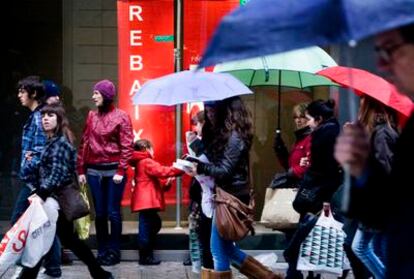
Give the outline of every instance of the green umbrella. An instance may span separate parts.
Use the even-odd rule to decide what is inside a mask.
[[[298,89],[304,89],[319,86],[340,86],[327,78],[313,74],[327,67],[335,66],[336,63],[325,51],[318,47],[308,48],[272,55],[249,59],[225,63],[216,65],[214,69],[215,72],[226,72],[231,74],[240,80],[247,86],[278,86],[278,128],[280,131],[281,91],[281,87],[288,87]]]

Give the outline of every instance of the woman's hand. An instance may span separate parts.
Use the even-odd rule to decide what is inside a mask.
[[[113,180],[115,184],[120,184],[122,182],[123,178],[123,176],[121,175],[116,174],[113,176]]]
[[[302,157],[300,160],[299,166],[300,165],[302,167],[307,167],[311,164],[310,163],[309,157]]]
[[[172,177],[168,178],[165,184],[164,189],[165,192],[170,190],[171,187],[173,182],[175,179],[175,177]]]
[[[30,162],[32,160],[33,156],[33,152],[31,151],[27,151],[25,154],[25,159]]]
[[[86,184],[87,180],[86,181],[86,177],[83,173],[82,175],[79,175],[78,178],[79,184],[84,185]]]
[[[185,167],[184,170],[185,171],[187,175],[189,175],[193,177],[197,175],[197,163],[192,163],[194,164],[190,167]]]

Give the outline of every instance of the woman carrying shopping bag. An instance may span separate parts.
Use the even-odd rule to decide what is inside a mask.
[[[68,126],[69,124],[62,105],[46,105],[41,111],[42,117],[42,125],[47,137],[47,142],[40,159],[39,170],[39,186],[36,190],[36,194],[45,201],[50,196],[55,197],[59,190],[72,182],[75,176],[76,155],[76,151],[72,144],[73,142],[73,135]],[[73,223],[67,220],[60,210],[57,225],[57,233],[63,245],[68,248],[82,261],[87,265],[92,278],[107,279],[113,278],[112,274],[106,271],[100,266],[89,247],[83,242],[78,237],[74,230]],[[35,267],[31,268],[24,267],[19,277],[25,279],[37,278],[42,260]]]
[[[300,245],[312,227],[307,224],[312,224],[309,220],[315,219],[308,215],[308,213],[315,214],[322,210],[323,202],[329,202],[332,196],[342,182],[342,173],[340,168],[333,156],[333,151],[336,139],[340,131],[340,127],[338,122],[334,115],[335,102],[332,100],[325,101],[321,100],[317,100],[310,103],[306,110],[306,116],[308,119],[308,124],[312,129],[312,135],[310,157],[303,159],[302,163],[310,165],[304,176],[303,180],[299,184],[298,194],[293,202],[293,206],[297,212],[301,214],[301,223],[306,224],[299,227],[284,253],[286,259],[292,272],[288,272],[288,279],[304,278],[301,273],[296,272],[296,266]],[[314,278],[312,274],[307,278]]]

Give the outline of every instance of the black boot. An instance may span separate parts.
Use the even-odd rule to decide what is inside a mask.
[[[139,264],[142,265],[158,265],[162,262],[159,260],[154,259],[153,252],[145,249],[140,249],[139,252]]]
[[[120,263],[120,253],[119,251],[109,250],[104,254],[104,256],[99,259],[99,261],[100,265],[107,266],[112,266]]]
[[[101,269],[93,271],[94,272],[90,271],[92,278],[97,279],[114,279],[114,278],[111,272],[105,270],[101,268]]]

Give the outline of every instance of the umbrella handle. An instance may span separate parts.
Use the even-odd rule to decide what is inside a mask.
[[[277,110],[278,116],[278,122],[277,129],[280,130],[281,124],[281,91],[281,87],[282,77],[281,70],[278,70],[278,112]]]
[[[341,211],[345,213],[349,211],[351,191],[351,181],[350,166],[347,164],[343,166],[344,172],[344,189],[342,195]]]

